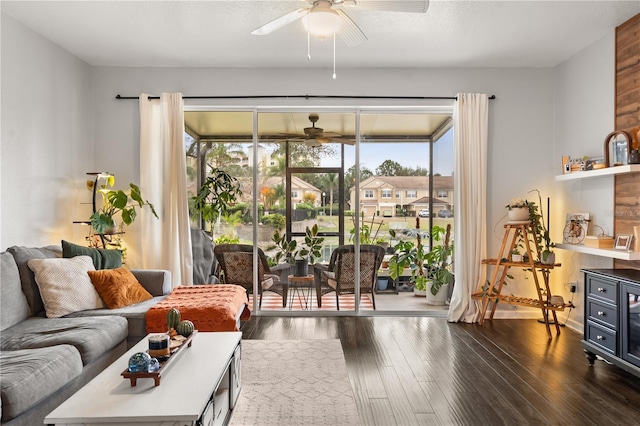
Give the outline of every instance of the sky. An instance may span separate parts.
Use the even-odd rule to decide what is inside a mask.
[[[365,167],[373,172],[381,164],[386,160],[396,161],[403,166],[412,168],[421,167],[427,169],[429,168],[428,144],[404,143],[385,144],[383,143],[373,143],[371,144],[362,144],[360,152],[360,157],[361,167]],[[451,130],[438,140],[434,146],[434,173],[449,176],[453,174],[453,131]],[[345,156],[345,168],[350,168],[353,164],[354,150],[351,146],[347,148]],[[323,160],[322,165],[327,167],[339,165],[339,158]]]

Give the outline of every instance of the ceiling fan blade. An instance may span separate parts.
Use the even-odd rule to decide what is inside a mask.
[[[279,133],[278,136],[286,138],[294,138],[303,139],[307,138],[307,135],[306,134],[298,133]]]
[[[355,145],[355,140],[351,139],[339,138],[328,138],[328,141],[331,142],[340,143],[348,145]]]
[[[351,47],[359,44],[364,42],[368,40],[366,36],[354,21],[341,9],[335,10],[342,19],[342,24],[340,28],[337,33],[346,44]]]
[[[371,10],[394,11],[401,12],[424,13],[428,10],[429,4],[429,0],[356,0],[355,7],[359,10]]]
[[[342,136],[343,135],[338,133],[332,132],[323,132],[321,136],[323,137],[330,138],[341,138]]]
[[[251,32],[251,34],[256,35],[266,35],[279,29],[301,18],[310,12],[308,8],[302,8],[288,13],[265,24]]]
[[[321,135],[323,136],[319,136],[314,140],[317,145],[313,145],[316,146],[321,144],[330,143],[340,143],[350,145],[355,145],[355,141],[356,140],[343,138],[338,136],[338,137],[327,136],[326,134]]]

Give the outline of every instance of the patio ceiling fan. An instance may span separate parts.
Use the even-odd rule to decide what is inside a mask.
[[[324,132],[324,128],[316,127],[315,124],[319,119],[319,115],[316,113],[310,113],[308,118],[312,125],[303,129],[304,134],[294,133],[283,133],[279,134],[280,137],[284,137],[288,140],[300,140],[309,146],[319,146],[323,144],[333,142],[342,143],[350,145],[354,145],[356,140],[344,138],[341,134],[333,132]]]
[[[263,25],[250,33],[254,35],[267,35],[289,24],[301,19],[305,28],[309,34],[317,35],[322,38],[335,34],[339,35],[348,46],[355,46],[367,40],[366,36],[358,26],[347,14],[343,9],[350,8],[357,10],[369,10],[426,13],[429,4],[429,0],[304,0],[311,7],[300,8],[277,18]]]

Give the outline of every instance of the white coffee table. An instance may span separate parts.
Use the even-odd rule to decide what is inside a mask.
[[[44,423],[59,425],[119,425],[128,424],[192,426],[198,424],[223,425],[227,423],[241,388],[240,366],[241,362],[241,332],[202,332],[195,335],[191,347],[183,348],[179,356],[163,374],[159,386],[155,386],[153,378],[139,378],[134,388],[129,380],[120,375],[127,367],[130,355],[148,350],[148,339],[142,340],[47,416]]]

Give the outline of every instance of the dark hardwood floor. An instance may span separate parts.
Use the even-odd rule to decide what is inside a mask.
[[[357,317],[302,318],[254,317],[242,326],[243,339],[340,339],[360,416],[362,425],[640,425],[640,379],[600,360],[590,368],[579,343],[582,335],[562,327],[562,334],[549,342],[544,325],[534,320],[489,320],[482,325],[452,324],[440,318],[400,317]]]

